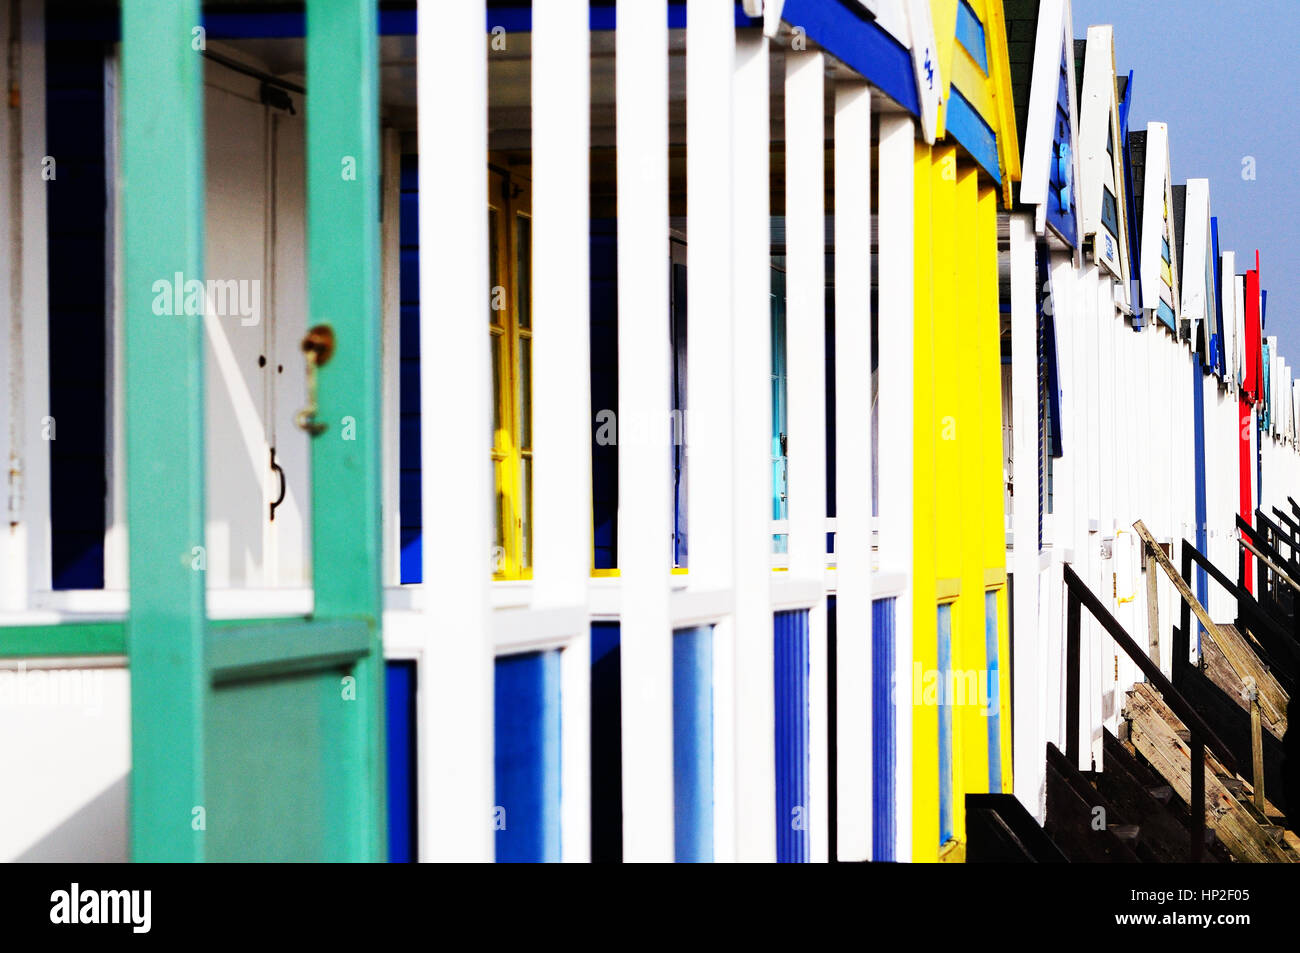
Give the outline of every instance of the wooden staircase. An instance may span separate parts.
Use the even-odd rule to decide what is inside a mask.
[[[1226,768],[1210,751],[1205,753],[1205,818],[1207,829],[1211,830],[1237,862],[1300,862],[1300,839],[1284,827],[1285,815],[1266,799],[1262,813],[1253,802],[1254,790],[1250,783]],[[1128,693],[1124,716],[1128,725],[1129,749],[1147,762],[1171,787],[1184,804],[1192,800],[1192,765],[1188,730],[1149,683],[1139,683]]]

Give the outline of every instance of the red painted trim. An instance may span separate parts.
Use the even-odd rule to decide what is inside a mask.
[[[1253,408],[1244,395],[1239,400],[1239,475],[1240,513],[1243,519],[1253,525],[1252,483],[1254,474],[1253,455],[1251,451],[1251,439],[1253,428]],[[1245,573],[1244,583],[1247,590],[1253,593],[1253,581],[1252,554],[1248,551],[1244,551]]]

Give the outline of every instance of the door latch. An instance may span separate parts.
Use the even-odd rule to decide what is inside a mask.
[[[284,472],[276,460],[276,451],[274,447],[270,447],[270,465],[272,472],[277,474],[279,479],[279,490],[278,497],[269,504],[269,521],[273,522],[275,519],[275,514],[277,507],[283,503],[286,493],[286,481]]]
[[[295,416],[295,425],[315,438],[327,430],[327,424],[315,420],[318,409],[317,370],[328,362],[334,352],[335,340],[332,328],[326,324],[318,324],[310,329],[300,345],[305,355],[307,370],[308,405]]]

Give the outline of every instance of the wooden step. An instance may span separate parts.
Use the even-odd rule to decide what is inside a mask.
[[[1128,842],[1117,835],[1111,826],[1126,821],[1119,809],[1094,788],[1054,745],[1049,744],[1047,750],[1046,792],[1047,798],[1047,813],[1045,829],[1051,838],[1071,862],[1106,863],[1139,863],[1142,859]],[[1104,827],[1096,829],[1098,807],[1104,812]]]
[[[1130,736],[1136,749],[1157,772],[1168,781],[1184,802],[1191,802],[1191,754],[1188,744],[1178,736],[1177,730],[1185,728],[1152,687],[1146,683],[1139,683],[1128,695],[1127,716],[1131,722]],[[1226,786],[1218,775],[1226,773],[1207,750],[1205,776],[1206,822],[1235,858],[1242,862],[1295,862],[1295,855],[1278,844]]]
[[[1190,815],[1184,803],[1175,798],[1173,789],[1148,767],[1140,762],[1114,735],[1107,731],[1103,734],[1103,757],[1104,769],[1091,777],[1093,784],[1122,815],[1121,820],[1140,827],[1136,851],[1143,861],[1165,863],[1187,863],[1190,859]],[[1207,840],[1211,847],[1202,854],[1204,862],[1230,862],[1230,856],[1212,836]]]

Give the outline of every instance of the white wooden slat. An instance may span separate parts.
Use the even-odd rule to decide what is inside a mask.
[[[1038,424],[1037,275],[1033,223],[1024,213],[1010,216],[1012,373],[1011,408],[1013,451],[1013,549],[1011,571],[1014,579],[1013,624],[1016,633],[1033,632],[1038,628]],[[1017,679],[1012,706],[1016,744],[1013,754],[1014,793],[1030,812],[1041,819],[1044,809],[1042,791],[1045,766],[1043,755],[1046,742],[1042,705],[1042,678]],[[1020,672],[1041,672],[1045,663],[1039,639],[1017,640],[1015,665]]]
[[[671,860],[673,844],[673,714],[671,588],[672,489],[670,482],[670,375],[668,271],[664,268],[668,237],[668,52],[667,15],[664,0],[619,0],[615,41],[617,130],[618,248],[619,500],[618,560],[622,593],[621,636],[624,852],[628,860]]]
[[[446,5],[422,0],[417,11],[417,83],[422,112],[419,134],[421,198],[419,214],[421,300],[440,304],[421,311],[422,459],[441,463],[422,468],[423,512],[442,514],[438,535],[426,534],[423,555],[428,661],[419,670],[420,858],[441,861],[490,861],[494,858],[493,689],[493,651],[489,609],[492,470],[490,464],[491,378],[486,315],[488,287],[487,174],[487,73],[483,36],[486,14],[483,0]]]
[[[533,220],[532,280],[533,286],[532,405],[533,461],[533,603],[536,608],[586,607],[592,559],[590,364],[589,349],[589,255],[590,39],[587,2],[554,0],[534,6],[531,35]],[[567,861],[589,859],[590,787],[589,631],[584,624],[562,653],[562,856]]]
[[[871,856],[872,712],[872,506],[871,357],[871,92],[866,83],[843,81],[836,84],[834,136],[835,248],[836,462],[836,607],[837,749],[829,754],[837,763],[837,858],[842,861],[867,861]]]
[[[729,750],[735,771],[720,770],[715,793],[715,858],[766,861],[775,860],[775,809],[774,666],[769,524],[772,508],[771,462],[770,307],[771,267],[768,241],[770,124],[768,39],[751,33],[737,36],[733,90],[733,369],[735,470],[733,491],[735,606],[731,666],[723,664],[715,648],[715,699],[732,692],[734,705],[717,704],[720,715],[730,716],[730,731],[721,717],[715,730],[722,762]],[[726,685],[728,673],[734,673],[731,686]]]
[[[785,103],[787,246],[787,352],[789,427],[789,563],[791,576],[822,579],[825,562],[826,472],[824,163],[825,130],[824,91],[826,62],[823,53],[807,51],[786,54]],[[810,805],[805,805],[814,862],[827,857],[826,712],[826,611],[824,601],[809,611],[809,649]]]
[[[879,453],[878,486],[879,562],[882,570],[912,578],[913,440],[912,378],[913,356],[914,157],[916,128],[911,117],[893,114],[880,117],[878,156],[878,379],[877,448],[889,448],[889,453]],[[912,704],[907,692],[896,699],[895,778],[895,860],[910,861],[912,838]],[[895,685],[912,684],[912,601],[910,585],[898,592],[895,605]]]
[[[734,6],[727,0],[688,0],[686,57],[687,89],[687,201],[689,238],[687,412],[689,557],[691,588],[731,588],[734,582],[731,495],[733,489],[732,302],[732,151],[733,77],[735,57]]]

